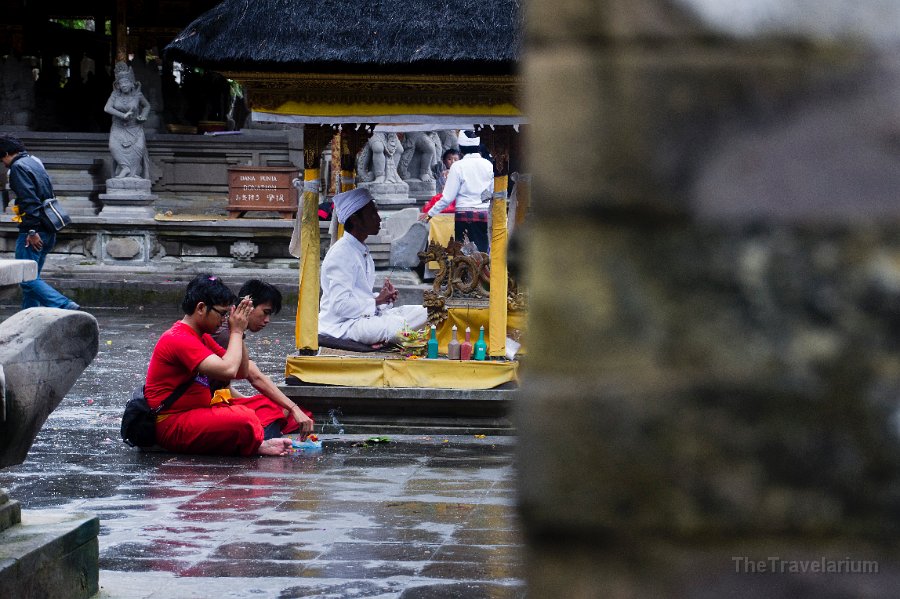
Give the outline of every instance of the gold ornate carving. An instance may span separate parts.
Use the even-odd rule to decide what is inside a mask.
[[[434,75],[317,74],[313,73],[277,73],[240,71],[222,73],[227,77],[237,80],[244,86],[251,104],[255,106],[276,107],[288,101],[312,104],[440,104],[483,105],[516,104],[522,82],[518,76]]]
[[[437,323],[446,318],[446,308],[447,304],[460,305],[482,304],[489,297],[490,267],[488,254],[481,252],[467,254],[461,253],[464,245],[451,237],[447,248],[432,240],[424,251],[417,254],[424,262],[437,262],[438,270],[431,290],[424,292],[424,304],[428,309],[430,323]],[[522,311],[527,309],[527,296],[524,291],[520,291],[517,282],[508,275],[507,292],[507,311]]]
[[[427,310],[427,324],[437,326],[446,319],[450,315],[446,306],[446,301],[444,297],[430,290],[423,293],[423,305]]]

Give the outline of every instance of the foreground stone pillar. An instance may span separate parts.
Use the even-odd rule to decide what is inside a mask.
[[[873,597],[893,597],[897,562],[883,545],[900,527],[900,451],[897,422],[900,375],[896,324],[900,315],[900,217],[897,126],[900,71],[896,57],[898,7],[889,3],[783,2],[713,3],[696,0],[614,0],[606,2],[534,0],[528,11],[527,109],[532,121],[529,171],[534,173],[533,210],[527,257],[531,293],[528,365],[516,421],[520,436],[520,509],[528,545],[529,597],[855,596],[862,587]]]
[[[96,319],[86,312],[33,307],[17,313],[0,323],[0,383],[2,416],[0,420],[0,467],[21,464],[43,424],[96,354],[98,349],[99,331]],[[58,511],[21,512],[20,504],[0,488],[0,597],[51,597],[62,596],[83,599],[98,593],[99,519],[92,515]]]

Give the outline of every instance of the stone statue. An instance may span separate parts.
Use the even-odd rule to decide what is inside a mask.
[[[103,110],[112,116],[109,146],[115,165],[114,179],[131,177],[145,179],[150,179],[150,162],[145,140],[143,124],[146,120],[150,111],[150,105],[141,92],[141,85],[135,79],[132,69],[125,63],[120,61],[115,64],[113,90]]]
[[[396,133],[374,132],[366,145],[361,152],[357,161],[357,170],[360,180],[364,182],[372,182],[377,184],[390,183],[401,183],[402,180],[397,171],[398,150],[402,149],[402,145]],[[371,162],[371,171],[368,167]]]
[[[403,151],[401,141],[396,133],[375,131],[360,153],[357,159],[358,187],[368,189],[376,201],[381,204],[388,204],[407,203],[409,199],[409,185],[402,180],[397,170],[397,164]]]
[[[441,143],[441,148],[439,154],[439,160],[443,153],[443,152],[451,148],[457,151],[459,151],[457,130],[439,130],[437,133]]]
[[[405,180],[433,181],[432,166],[440,159],[441,151],[441,142],[436,132],[420,132],[405,132],[403,144],[404,150],[398,170],[401,177]]]

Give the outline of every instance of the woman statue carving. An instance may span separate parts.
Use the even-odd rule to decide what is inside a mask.
[[[115,165],[114,178],[134,177],[150,179],[149,156],[146,146],[143,123],[147,119],[151,106],[140,91],[140,83],[136,82],[132,69],[125,63],[120,61],[115,64],[113,90],[104,108],[105,112],[112,115],[112,124],[110,132],[109,146]]]

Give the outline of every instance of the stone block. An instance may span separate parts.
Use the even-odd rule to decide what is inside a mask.
[[[45,421],[97,353],[99,332],[96,319],[86,312],[61,310],[52,308],[31,308],[17,313],[0,323],[0,360],[6,379],[6,420],[0,423],[0,467],[18,464],[23,461],[36,435]]]
[[[0,532],[21,522],[21,507],[19,502],[14,500],[10,500],[6,494],[0,490]]]
[[[357,187],[367,189],[378,204],[388,205],[397,204],[407,204],[411,202],[409,195],[409,185],[405,182],[395,183],[360,182]]]
[[[530,293],[528,342],[529,352],[541,356],[541,360],[528,366],[551,372],[577,372],[584,368],[592,368],[600,356],[619,355],[622,348],[631,344],[634,335],[640,334],[652,316],[653,283],[644,279],[629,234],[587,219],[573,221],[564,217],[551,222],[546,219],[530,230],[526,261],[530,268],[526,278]],[[587,242],[588,238],[603,242]]]
[[[16,285],[22,282],[33,280],[37,277],[37,263],[31,260],[5,259],[0,259],[0,286],[7,286]]]
[[[143,253],[143,239],[134,237],[110,237],[106,242],[105,248],[107,256],[119,260],[131,260],[137,257],[142,257]]]
[[[424,223],[414,222],[402,237],[395,239],[391,242],[390,259],[390,266],[395,267],[414,268],[422,261],[417,254],[424,250],[427,243],[429,232],[428,226]]]
[[[525,97],[528,112],[545,115],[531,126],[532,144],[542,149],[540,160],[532,160],[536,198],[554,196],[554,202],[534,201],[534,212],[565,210],[580,212],[632,209],[670,214],[689,212],[694,181],[701,180],[704,206],[715,202],[719,184],[741,189],[730,194],[746,199],[760,189],[759,180],[771,170],[750,168],[767,157],[759,154],[761,124],[769,123],[775,137],[783,135],[783,119],[796,116],[797,99],[807,97],[810,108],[818,106],[817,90],[852,84],[852,71],[868,59],[852,49],[802,52],[778,42],[759,41],[710,49],[688,44],[676,49],[642,50],[626,47],[615,50],[583,44],[536,50],[526,64],[526,77],[533,82]],[[799,151],[811,157],[825,153],[799,140],[789,151],[795,162]],[[750,170],[753,185],[733,186],[727,177],[750,178],[739,171]],[[726,124],[730,114],[753,114],[754,118]],[[885,111],[869,114],[889,129]],[[718,154],[727,150],[729,172]],[[722,143],[724,139],[747,140],[742,145]],[[873,95],[859,93],[860,105]],[[708,177],[703,171],[712,165],[717,170]],[[853,138],[851,133],[833,140]],[[822,115],[835,112],[819,108]]]
[[[42,511],[23,513],[22,523],[0,533],[0,597],[54,597],[63,596],[74,599],[88,599],[99,591],[99,549],[97,537],[99,530],[99,520],[95,517],[75,513],[55,511]]]
[[[426,202],[436,194],[436,184],[434,180],[420,181],[422,180],[405,180],[405,182],[409,187],[409,191],[408,193],[410,200]]]
[[[833,39],[838,37],[884,41],[896,40],[898,36],[897,22],[900,17],[900,9],[894,3],[866,0],[856,7],[836,0],[809,6],[797,1],[774,4],[746,4],[736,8],[725,3],[696,0],[613,0],[600,3],[587,0],[564,0],[560,2],[533,2],[528,4],[525,22],[527,35],[534,42],[570,43],[574,39],[621,40],[642,43],[648,40],[679,41],[686,39],[734,38],[742,39],[779,37]]]
[[[622,40],[640,41],[650,39],[681,39],[699,34],[705,28],[693,17],[689,8],[677,2],[662,2],[658,0],[616,0],[601,2],[586,0],[564,0],[560,2],[533,2],[528,4],[525,22],[527,36],[536,43],[558,42],[568,44],[573,40],[585,39]]]
[[[389,214],[383,217],[382,230],[386,236],[392,239],[397,239],[403,236],[410,228],[413,223],[417,222],[420,211],[416,208],[410,207]]]
[[[897,497],[898,438],[889,426],[875,424],[891,417],[892,407],[872,403],[854,394],[832,398],[764,387],[763,382],[747,388],[705,385],[691,379],[686,371],[667,371],[650,363],[643,365],[624,361],[617,370],[599,363],[590,377],[528,377],[513,419],[521,438],[541,438],[541,443],[520,446],[519,500],[523,516],[532,532],[541,535],[570,535],[575,538],[629,537],[730,538],[746,533],[774,537],[795,535],[822,538],[849,533],[873,539],[893,539],[900,526],[892,514]],[[849,422],[873,422],[870,430],[854,430],[828,416],[835,409]]]
[[[203,246],[199,245],[192,245],[185,243],[182,247],[181,255],[193,257],[206,256],[215,256],[219,253],[215,245],[207,245]]]

